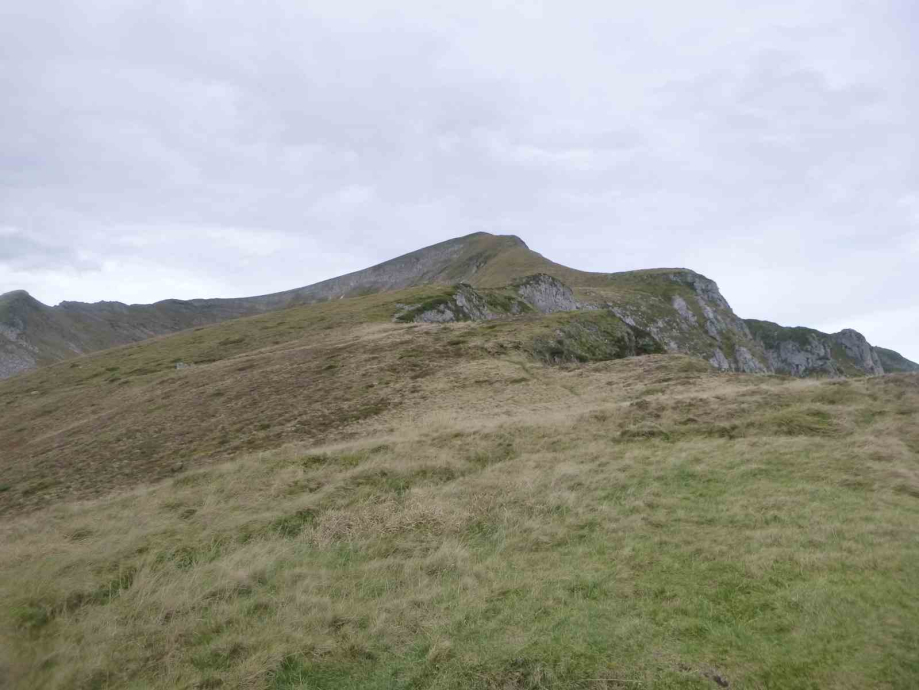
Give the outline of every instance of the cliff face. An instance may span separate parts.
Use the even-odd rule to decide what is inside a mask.
[[[690,354],[702,357],[719,370],[752,373],[767,373],[771,371],[766,356],[758,342],[751,335],[746,325],[733,311],[720,292],[716,283],[701,275],[685,269],[660,269],[660,270],[610,275],[610,288],[587,291],[594,298],[628,324],[646,331],[659,341],[666,352]]]
[[[294,306],[428,285],[444,285],[444,293],[431,304],[405,305],[397,320],[453,321],[575,311],[606,311],[614,321],[599,317],[603,327],[591,322],[589,339],[598,341],[581,350],[600,353],[658,351],[696,355],[720,370],[753,373],[784,373],[794,375],[873,375],[891,371],[919,371],[919,366],[891,351],[874,348],[855,330],[829,335],[808,329],[788,329],[766,322],[739,319],[712,280],[687,269],[658,269],[608,274],[582,272],[553,263],[527,247],[520,238],[477,233],[421,249],[370,268],[286,292],[240,299],[167,300],[150,305],[127,305],[115,302],[86,303],[68,302],[49,308],[22,291],[0,296],[0,378],[87,353],[187,329]],[[605,338],[615,340],[622,336],[644,346],[608,348],[596,345]]]
[[[890,371],[909,371],[908,366],[919,367],[892,351],[885,350],[886,355],[882,356],[877,348],[872,347],[863,335],[853,330],[847,329],[835,334],[827,334],[811,329],[799,327],[790,328],[766,321],[747,320],[747,324],[754,337],[762,344],[772,369],[777,373],[799,376],[847,376],[880,375],[888,372],[883,363],[885,359],[892,365]],[[899,370],[894,362],[898,359],[902,362]]]

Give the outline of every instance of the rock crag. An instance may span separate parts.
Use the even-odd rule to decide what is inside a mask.
[[[784,327],[768,321],[746,320],[748,327],[765,352],[772,370],[777,373],[795,376],[870,376],[901,371],[919,370],[918,366],[893,351],[873,347],[862,334],[848,328],[836,334],[828,334],[812,329],[800,327]],[[884,365],[885,358],[890,365],[889,371]]]

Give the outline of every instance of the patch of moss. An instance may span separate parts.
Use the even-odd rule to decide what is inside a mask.
[[[659,353],[663,351],[661,345],[646,331],[626,324],[619,318],[606,311],[591,311],[568,314],[556,322],[557,326],[552,333],[533,338],[526,348],[536,358],[552,364],[613,360],[636,355]]]
[[[749,319],[745,322],[755,339],[759,340],[767,349],[776,349],[782,341],[791,341],[803,348],[810,347],[812,337],[819,339],[826,336],[818,331],[803,327],[784,327],[771,322]]]
[[[737,353],[737,346],[735,338],[731,332],[726,332],[722,334],[721,344],[721,348],[728,360],[733,362],[736,361]]]
[[[526,302],[516,295],[509,291],[503,290],[483,290],[482,293],[488,307],[491,311],[502,314],[523,314],[533,312],[533,308]]]
[[[412,305],[406,310],[395,316],[396,322],[409,323],[413,322],[424,313],[430,311],[434,311],[451,304],[455,305],[451,294],[440,294],[424,299],[422,302]]]
[[[292,538],[300,534],[304,528],[315,523],[317,517],[315,511],[308,509],[302,509],[293,514],[279,518],[270,525],[269,531],[285,538]]]

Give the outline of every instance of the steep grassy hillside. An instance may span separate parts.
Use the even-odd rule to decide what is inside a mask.
[[[452,287],[431,286],[287,309],[79,358],[0,382],[0,688],[469,688],[487,690],[554,688],[915,688],[919,570],[919,375],[910,374],[839,381],[722,373],[698,357],[655,355],[615,360],[633,328],[605,309],[443,324],[393,322],[405,304],[438,302],[455,295]]]

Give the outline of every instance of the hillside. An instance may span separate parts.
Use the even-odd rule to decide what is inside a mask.
[[[582,272],[553,263],[527,247],[518,237],[477,233],[427,247],[364,270],[289,291],[257,297],[233,299],[168,300],[151,305],[126,305],[114,302],[91,304],[68,302],[49,308],[22,291],[0,296],[0,378],[95,351],[223,321],[317,303],[426,286],[470,285],[479,290],[500,290],[515,282],[537,274],[552,276],[572,290],[579,308],[607,311],[629,327],[650,334],[665,352],[690,354],[704,358],[720,369],[753,373],[788,372],[797,375],[874,375],[884,373],[882,359],[859,333],[845,330],[829,348],[824,337],[803,354],[795,339],[795,328],[782,331],[788,337],[778,343],[774,334],[754,338],[749,326],[765,323],[738,319],[714,282],[687,269],[658,269],[609,274]],[[882,357],[898,372],[914,365],[893,352]]]
[[[473,279],[478,269],[503,252],[524,245],[518,238],[497,237],[481,233],[437,244],[364,270],[293,290],[251,298],[221,299],[167,300],[150,305],[127,305],[116,302],[85,303],[65,302],[52,308],[42,304],[22,290],[0,296],[0,378],[83,354],[204,325],[304,304],[434,283],[454,283]],[[529,262],[537,265],[541,262],[530,257]]]
[[[554,688],[913,688],[916,680],[919,487],[919,376],[912,374],[837,380],[726,373],[697,357],[659,354],[595,361],[641,350],[642,331],[604,309],[568,309],[567,293],[553,280],[540,278],[499,288],[428,286],[286,309],[93,354],[0,381],[0,686],[14,688],[424,688],[488,690]],[[632,289],[658,289],[657,276],[632,279]],[[414,319],[449,311],[459,320],[437,323]],[[687,304],[696,289],[674,282]]]

